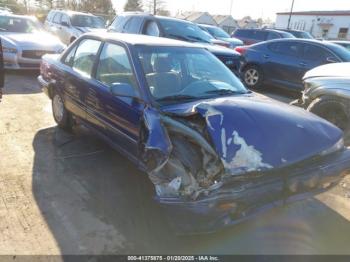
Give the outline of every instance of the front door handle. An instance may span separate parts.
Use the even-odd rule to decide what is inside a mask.
[[[266,59],[268,59],[270,56],[266,54],[265,54],[262,56]]]
[[[302,66],[306,66],[306,63],[304,62],[300,62],[299,65]]]

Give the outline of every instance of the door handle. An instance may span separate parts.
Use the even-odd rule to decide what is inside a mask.
[[[304,62],[300,62],[299,65],[302,66],[306,66],[306,63]]]
[[[266,54],[265,54],[262,56],[266,59],[268,59],[270,56]]]

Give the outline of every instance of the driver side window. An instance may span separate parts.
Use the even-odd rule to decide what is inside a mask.
[[[126,50],[121,46],[115,44],[105,43],[100,56],[97,68],[96,75],[96,79],[101,82],[110,87],[114,84],[119,83],[123,83],[131,85],[133,87],[137,94],[139,94],[136,79],[131,66]]]

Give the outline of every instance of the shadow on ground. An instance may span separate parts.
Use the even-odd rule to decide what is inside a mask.
[[[137,170],[131,163],[83,129],[76,129],[77,135],[73,136],[53,127],[38,131],[33,141],[35,156],[33,171],[33,193],[40,210],[58,244],[62,254],[195,254],[328,254],[349,254],[350,224],[345,218],[315,199],[297,202],[281,208],[276,208],[246,222],[210,235],[176,237],[168,227],[160,208],[152,201],[153,189],[145,175]]]
[[[41,92],[41,88],[39,86],[37,79],[36,79],[39,74],[39,70],[17,70],[19,71],[11,70],[6,70],[5,75],[5,85],[4,92],[3,90],[4,95],[19,94],[32,94],[39,93]]]

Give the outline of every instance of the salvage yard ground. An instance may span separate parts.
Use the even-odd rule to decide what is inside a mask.
[[[34,72],[16,73],[11,72],[6,75],[5,95],[0,105],[0,254],[41,254],[45,255],[58,254],[124,254],[128,253],[149,254],[202,254],[206,253],[217,254],[350,254],[350,178],[346,177],[341,184],[327,192],[309,200],[297,202],[284,207],[268,211],[249,221],[214,234],[208,235],[175,237],[164,220],[161,211],[152,200],[152,188],[145,175],[137,170],[131,163],[81,127],[75,130],[76,136],[66,133],[57,128],[52,117],[50,101],[39,89]],[[289,94],[273,91],[267,95],[287,103],[292,100]]]

